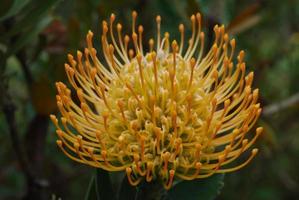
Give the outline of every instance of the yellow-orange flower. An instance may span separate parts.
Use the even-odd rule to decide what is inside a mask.
[[[93,46],[93,34],[90,30],[87,35],[87,47],[82,54],[79,50],[76,56],[68,55],[69,64],[65,64],[66,73],[70,83],[76,93],[72,94],[65,84],[57,82],[57,104],[62,116],[59,121],[53,114],[51,118],[57,128],[58,145],[67,156],[78,162],[109,171],[118,171],[125,170],[129,181],[133,185],[137,185],[143,178],[147,181],[159,178],[167,189],[171,187],[174,177],[186,180],[209,177],[215,173],[224,173],[237,170],[248,164],[257,153],[258,149],[253,149],[248,159],[235,167],[227,166],[253,145],[262,131],[261,127],[256,129],[256,134],[249,134],[249,130],[253,127],[261,112],[260,105],[257,101],[258,97],[258,89],[252,90],[253,72],[246,75],[244,57],[244,51],[240,51],[237,57],[237,62],[233,62],[235,47],[235,39],[230,39],[223,26],[214,26],[215,37],[214,42],[210,50],[205,54],[204,45],[204,34],[201,30],[201,17],[199,13],[191,16],[192,33],[188,45],[184,45],[185,36],[184,31],[184,25],[178,25],[181,36],[180,43],[169,40],[170,35],[166,32],[163,37],[160,32],[161,16],[156,16],[157,28],[156,40],[150,38],[147,53],[143,47],[143,26],[136,27],[137,12],[132,12],[132,32],[131,37],[122,33],[122,25],[118,23],[115,28],[115,14],[111,15],[109,23],[103,20],[102,27],[102,56],[98,57],[97,51]]]

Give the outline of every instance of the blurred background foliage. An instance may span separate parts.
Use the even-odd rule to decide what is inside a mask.
[[[65,80],[64,65],[67,53],[74,53],[78,49],[83,49],[85,44],[85,35],[89,29],[99,35],[101,31],[101,20],[107,19],[113,11],[125,28],[129,29],[131,10],[137,10],[139,14],[138,22],[143,23],[145,30],[145,38],[149,39],[155,32],[154,23],[156,14],[162,15],[163,31],[169,31],[172,38],[178,38],[178,23],[188,23],[189,16],[198,11],[202,12],[208,43],[212,38],[212,29],[215,24],[225,24],[232,37],[236,37],[238,50],[245,49],[248,69],[255,71],[255,86],[260,88],[260,100],[264,108],[263,115],[258,123],[266,129],[257,145],[261,151],[252,163],[241,171],[226,175],[224,187],[218,199],[270,200],[287,199],[297,199],[299,194],[299,83],[299,0],[276,1],[272,0],[158,0],[87,0],[83,1],[53,0],[1,0],[0,15],[0,164],[0,199],[49,199],[52,194],[63,199],[83,199],[88,186],[89,179],[94,170],[89,167],[75,163],[65,157],[56,146],[56,137],[53,126],[49,121],[48,114],[56,112],[54,81]],[[96,45],[100,50],[100,41]]]

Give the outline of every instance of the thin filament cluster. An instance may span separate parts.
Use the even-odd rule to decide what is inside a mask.
[[[252,89],[253,72],[247,74],[244,59],[244,51],[240,51],[234,63],[235,39],[230,39],[223,26],[215,25],[214,30],[214,41],[212,47],[205,52],[205,35],[202,30],[200,13],[190,17],[192,33],[186,45],[184,25],[179,25],[180,43],[175,40],[171,41],[169,33],[161,34],[161,16],[156,16],[157,35],[149,40],[148,45],[143,45],[144,40],[143,36],[144,28],[136,22],[137,14],[134,10],[132,14],[132,29],[130,35],[123,35],[121,23],[115,24],[116,17],[112,13],[109,22],[102,21],[101,49],[102,55],[98,56],[97,51],[93,46],[93,33],[89,31],[86,38],[87,46],[83,52],[77,51],[77,55],[68,55],[68,63],[64,66],[72,91],[62,82],[56,82],[57,92],[57,103],[61,116],[58,120],[54,114],[50,116],[57,129],[58,145],[65,155],[78,162],[109,171],[125,171],[129,181],[133,186],[139,184],[141,180],[150,181],[154,179],[159,179],[166,189],[170,188],[175,177],[184,180],[189,180],[208,177],[216,173],[224,173],[237,170],[248,164],[257,153],[259,149],[253,148],[248,158],[240,164],[230,165],[253,145],[262,131],[261,127],[257,128],[254,135],[249,133],[262,112],[258,100],[258,89]],[[148,49],[146,53],[144,46]]]

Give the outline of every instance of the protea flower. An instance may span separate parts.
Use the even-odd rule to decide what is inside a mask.
[[[161,16],[156,16],[157,30],[156,40],[150,38],[147,53],[143,47],[143,29],[141,25],[136,28],[137,12],[132,12],[132,31],[131,36],[122,34],[122,25],[118,23],[115,28],[115,14],[111,15],[109,22],[103,21],[102,26],[102,57],[97,57],[97,51],[93,46],[93,33],[89,31],[86,38],[87,46],[82,54],[79,50],[76,56],[68,55],[69,63],[64,65],[68,79],[76,94],[72,95],[70,89],[60,81],[56,83],[58,93],[57,97],[57,104],[62,116],[59,123],[55,115],[50,116],[57,128],[58,145],[67,156],[75,161],[112,172],[125,170],[129,181],[132,185],[136,185],[142,180],[150,181],[156,179],[161,181],[166,189],[170,188],[175,177],[185,180],[208,177],[216,173],[224,173],[237,170],[248,164],[257,153],[258,149],[251,150],[251,154],[247,160],[233,167],[229,164],[234,161],[255,143],[262,131],[261,127],[256,129],[256,134],[249,133],[262,111],[258,102],[258,89],[252,90],[253,72],[246,75],[244,57],[244,51],[240,51],[234,64],[235,39],[230,39],[223,26],[214,26],[215,37],[213,45],[205,55],[204,34],[201,29],[201,17],[199,13],[191,16],[192,34],[187,47],[184,43],[185,37],[183,24],[179,25],[179,30],[181,35],[180,42],[170,41],[170,35],[166,32],[163,37],[160,32]]]

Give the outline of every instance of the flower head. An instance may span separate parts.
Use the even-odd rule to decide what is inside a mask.
[[[160,179],[166,188],[170,188],[175,177],[186,180],[209,177],[215,173],[223,173],[237,170],[248,164],[257,153],[258,149],[253,149],[248,159],[234,167],[229,165],[254,144],[257,138],[262,133],[262,128],[256,128],[256,134],[250,134],[249,130],[253,127],[261,112],[260,104],[256,102],[258,98],[258,89],[252,90],[253,72],[246,75],[244,57],[244,51],[240,51],[237,57],[237,62],[233,62],[235,47],[235,39],[230,39],[223,26],[214,26],[215,38],[212,47],[205,54],[204,45],[204,34],[201,30],[201,17],[199,13],[191,16],[192,33],[189,43],[185,45],[184,25],[179,25],[179,30],[181,35],[180,42],[170,41],[170,35],[166,32],[163,37],[160,32],[161,16],[156,16],[157,30],[156,40],[150,38],[147,53],[143,47],[143,26],[136,27],[137,12],[132,12],[132,32],[131,37],[122,33],[122,25],[118,23],[115,28],[115,14],[111,15],[109,22],[103,21],[101,41],[103,55],[99,57],[96,50],[93,46],[93,33],[89,31],[86,38],[87,47],[82,54],[79,50],[76,56],[68,55],[69,64],[65,64],[66,73],[75,94],[61,82],[56,82],[57,92],[57,104],[62,116],[59,123],[55,115],[50,116],[57,128],[58,145],[67,156],[78,162],[109,171],[118,171],[125,170],[129,181],[133,185],[137,185],[143,178],[147,181],[154,179]]]

